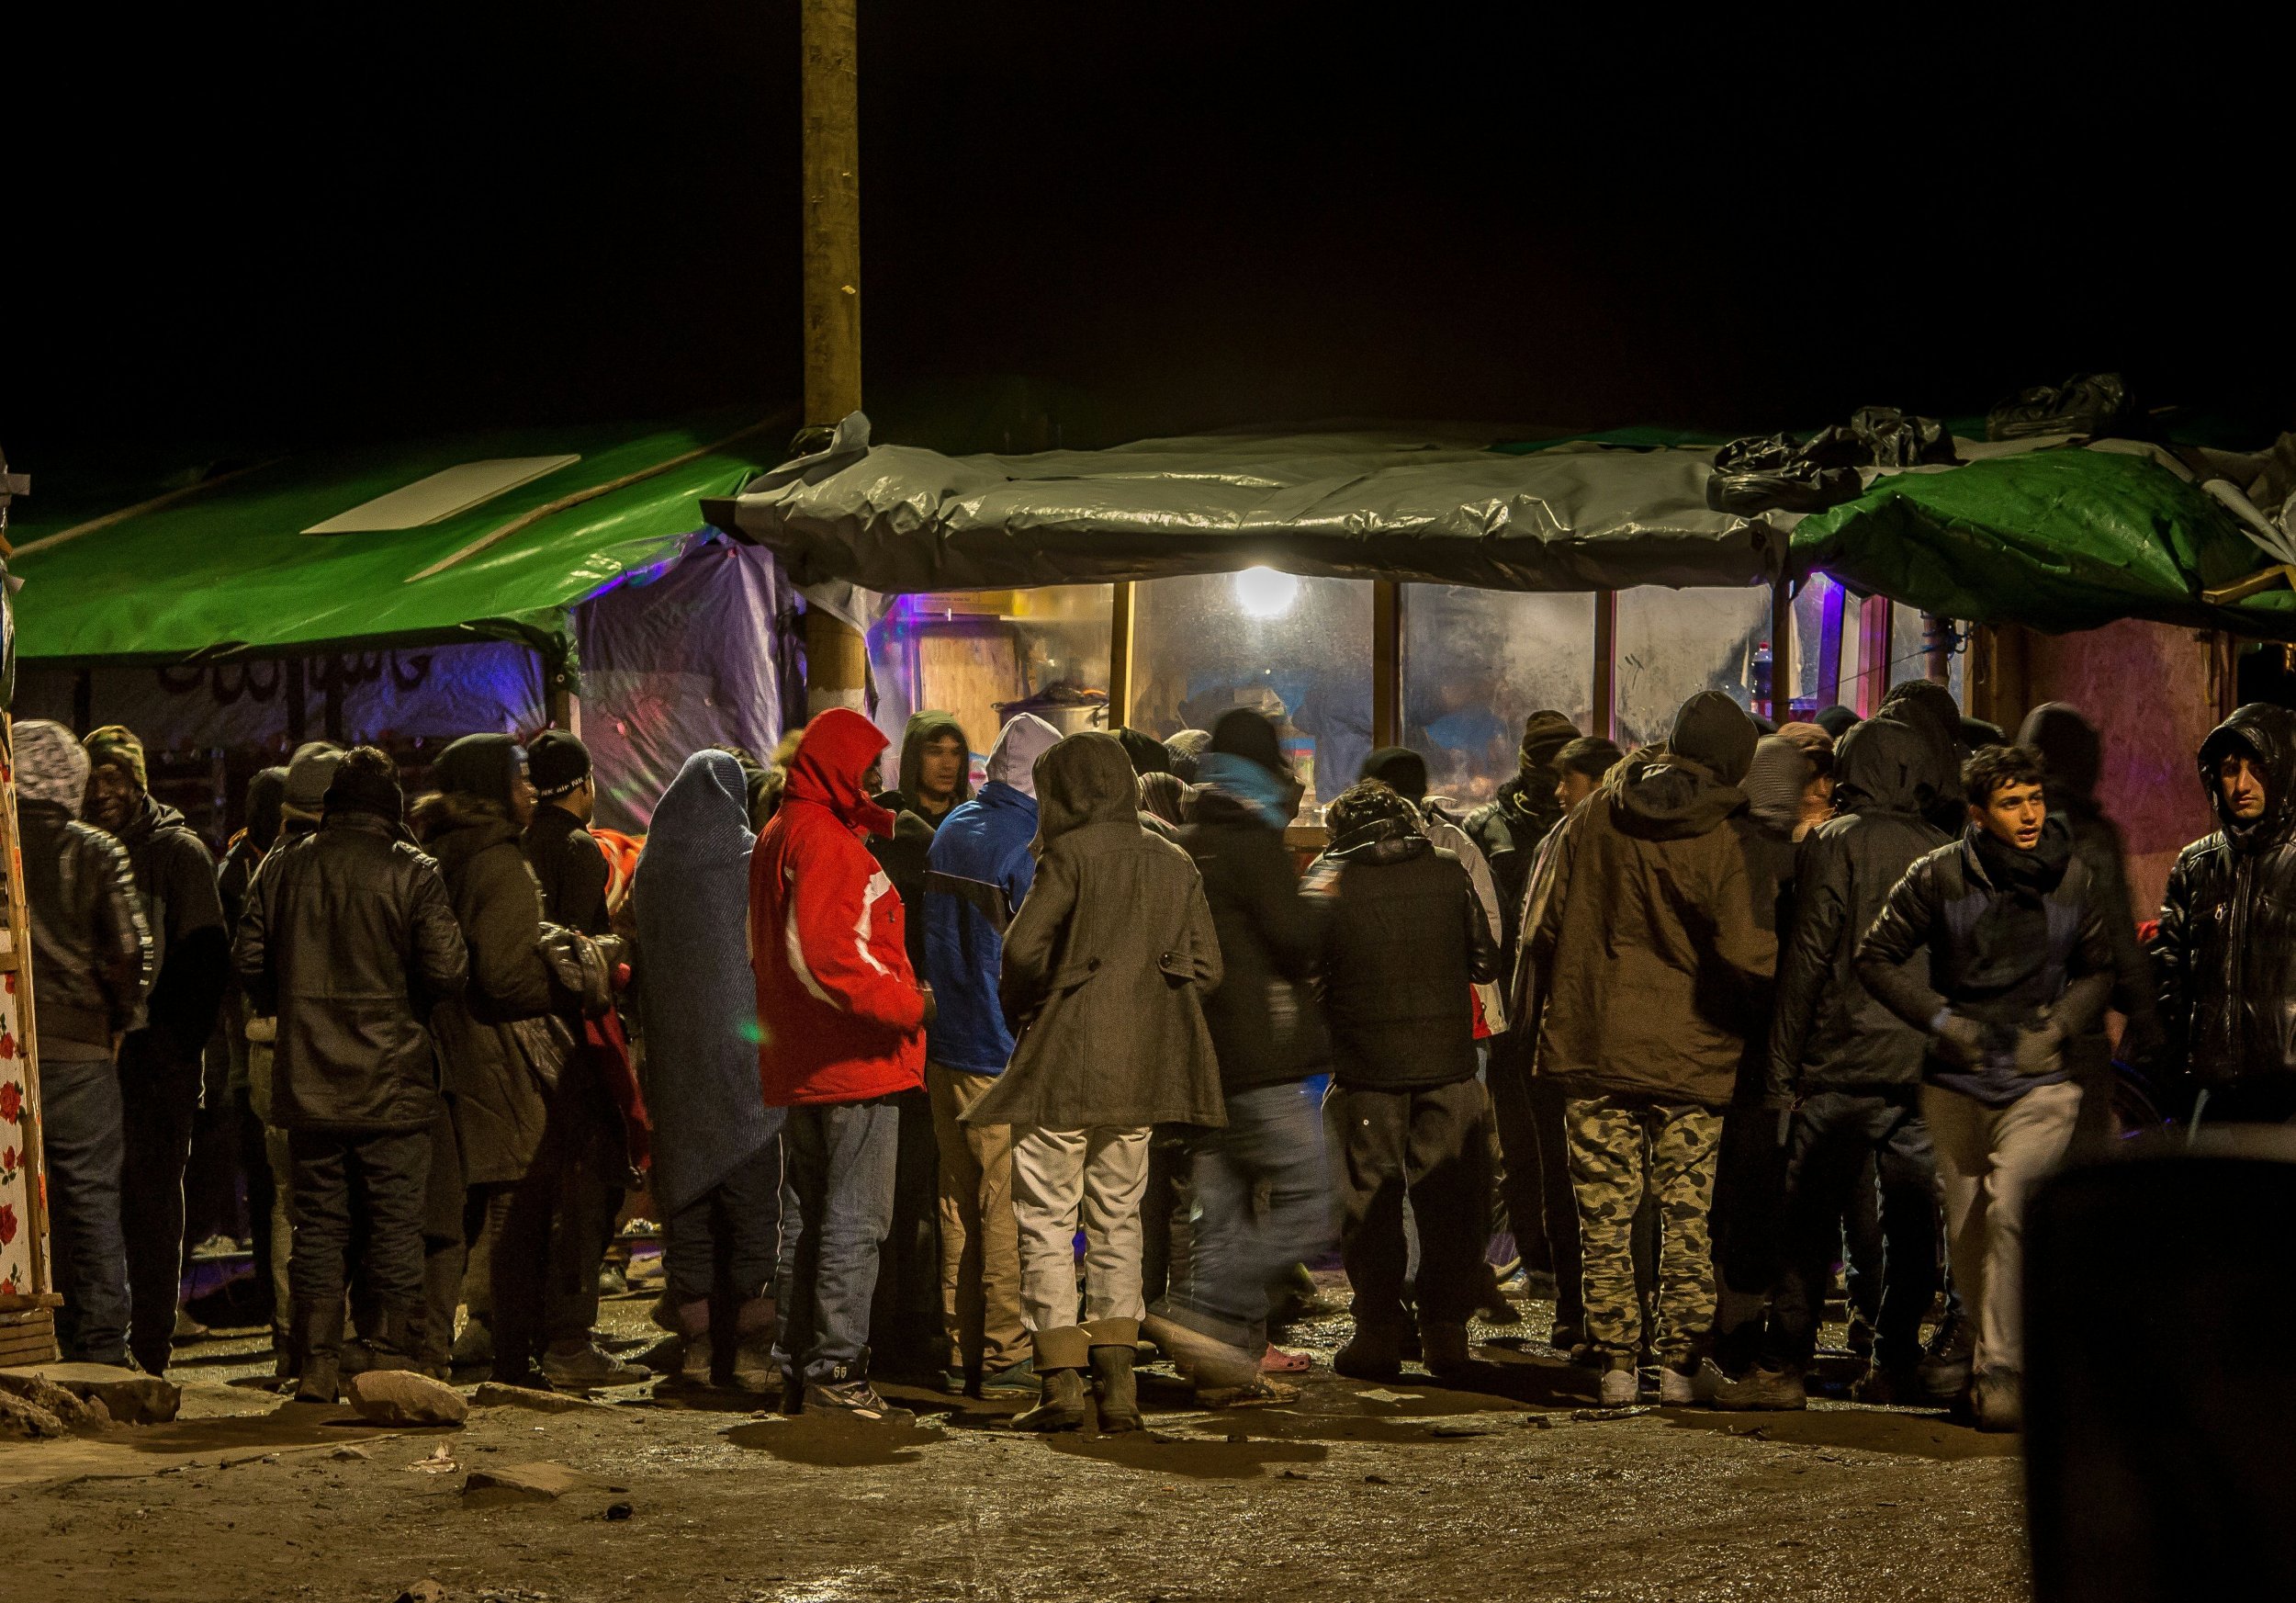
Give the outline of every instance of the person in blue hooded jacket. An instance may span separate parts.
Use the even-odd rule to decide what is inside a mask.
[[[645,1094],[656,1133],[653,1191],[664,1225],[665,1271],[684,1348],[675,1384],[692,1390],[711,1385],[716,1349],[730,1347],[733,1383],[746,1393],[779,1392],[782,1377],[772,1354],[778,1315],[772,1289],[780,1243],[782,1109],[765,1106],[759,1076],[756,991],[747,954],[750,832],[745,773],[736,756],[715,748],[690,755],[656,809],[631,889],[642,967],[640,995],[647,1050]]]
[[[927,1077],[940,1158],[940,1279],[949,1387],[978,1395],[1034,1395],[1035,1384],[1021,1311],[1018,1225],[1011,1197],[1010,1126],[963,1123],[962,1116],[995,1083],[1015,1048],[997,995],[1005,931],[1032,883],[1036,862],[1030,846],[1039,826],[1032,766],[1061,737],[1052,724],[1022,713],[1005,725],[987,761],[983,791],[948,812],[929,845],[923,901],[925,973],[938,999],[938,1014],[929,1032]]]

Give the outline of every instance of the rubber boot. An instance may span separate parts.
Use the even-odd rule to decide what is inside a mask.
[[[779,1334],[777,1304],[771,1296],[760,1296],[745,1302],[737,1314],[736,1346],[733,1360],[733,1381],[737,1389],[748,1394],[767,1395],[780,1392],[782,1381],[775,1352]]]
[[[295,1402],[331,1405],[340,1401],[340,1353],[345,1317],[343,1304],[338,1299],[317,1304],[298,1304],[291,1316],[292,1339],[299,1359],[298,1384],[292,1397]]]
[[[1036,1406],[1015,1417],[1012,1423],[1015,1429],[1041,1432],[1080,1430],[1086,1420],[1086,1393],[1081,1372],[1073,1368],[1061,1368],[1041,1372],[1041,1399]]]
[[[705,1297],[676,1306],[680,1345],[678,1367],[669,1380],[671,1389],[687,1392],[707,1391],[713,1386],[714,1344],[710,1315],[710,1300]]]
[[[1138,1405],[1133,1348],[1130,1343],[1120,1345],[1095,1345],[1088,1349],[1097,1403],[1098,1428],[1102,1434],[1117,1434],[1139,1430],[1143,1423]]]

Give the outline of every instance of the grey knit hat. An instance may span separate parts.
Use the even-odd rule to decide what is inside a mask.
[[[91,767],[90,759],[78,738],[61,723],[35,718],[13,725],[15,780],[19,793],[26,800],[61,805],[74,818],[80,816]]]

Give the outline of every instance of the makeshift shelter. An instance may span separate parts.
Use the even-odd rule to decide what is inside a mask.
[[[59,475],[43,480],[43,503],[20,506],[12,570],[20,579],[17,712],[75,724],[128,723],[153,748],[215,755],[217,801],[235,801],[246,765],[309,737],[381,740],[410,752],[478,728],[518,732],[578,720],[601,769],[601,823],[639,828],[685,754],[718,740],[769,750],[784,723],[781,618],[791,597],[770,559],[726,544],[695,515],[696,498],[741,483],[783,426],[719,415],[669,425],[525,430],[285,458],[207,476],[116,511],[58,506]]]

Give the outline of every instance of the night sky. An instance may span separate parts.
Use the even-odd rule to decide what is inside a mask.
[[[1740,10],[1687,30],[1679,12],[1604,7],[1593,22],[1458,25],[1442,7],[1391,8],[1376,26],[1321,6],[985,7],[862,0],[865,382],[881,433],[962,448],[1028,444],[1049,418],[1072,446],[1234,423],[1361,416],[1590,427],[1644,421],[1734,431],[1819,424],[1869,401],[1966,415],[2016,387],[2118,367],[2150,403],[2237,416],[2261,435],[2296,420],[2286,295],[2284,130],[2258,126],[2279,74],[2223,37],[2189,44],[2063,17],[2025,28],[1937,8],[1867,30],[1753,37]],[[306,12],[293,32],[251,19],[123,28],[94,14],[82,38],[12,53],[9,316],[0,444],[34,475],[508,423],[655,417],[726,401],[785,406],[798,394],[796,21],[793,4]]]

